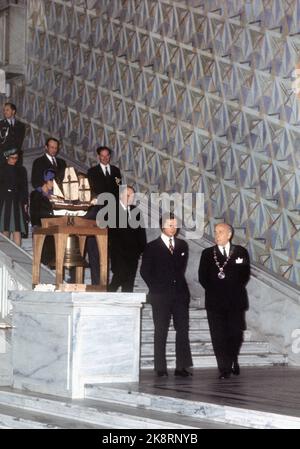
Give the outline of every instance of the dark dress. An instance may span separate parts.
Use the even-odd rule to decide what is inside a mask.
[[[26,224],[25,205],[28,204],[28,191],[27,174],[26,170],[23,166],[11,165],[6,163],[0,167],[0,232],[17,232],[26,233]]]
[[[53,209],[52,205],[48,197],[42,192],[41,188],[38,188],[31,192],[30,199],[30,213],[31,221],[33,228],[33,233],[35,227],[41,227],[41,218],[48,218],[54,216]],[[53,236],[46,236],[42,252],[41,260],[43,264],[48,265],[53,259],[54,261],[55,251],[54,240]]]

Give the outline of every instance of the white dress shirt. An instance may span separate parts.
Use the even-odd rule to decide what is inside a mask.
[[[223,255],[223,250],[225,247],[226,257],[230,256],[229,255],[230,249],[230,242],[229,242],[224,246],[222,246],[218,245],[218,247],[222,255]]]
[[[174,249],[175,247],[175,241],[174,237],[168,237],[168,236],[163,233],[161,234],[161,238],[169,250],[169,248],[170,238],[172,239],[172,245]]]
[[[101,168],[105,176],[106,174],[106,167],[107,169],[107,170],[110,176],[111,172],[110,166],[109,164],[105,165],[101,163],[100,164]]]
[[[51,156],[47,153],[45,153],[47,157],[53,166],[53,158],[57,167],[57,162],[56,157],[52,156]]]

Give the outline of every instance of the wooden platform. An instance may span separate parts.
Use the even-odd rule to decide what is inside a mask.
[[[217,423],[252,428],[300,428],[300,368],[275,366],[258,368],[250,367],[241,367],[241,376],[233,376],[229,379],[223,380],[218,380],[218,373],[216,369],[195,369],[193,377],[185,378],[174,377],[173,371],[169,371],[169,377],[157,378],[152,371],[142,371],[139,385],[135,384],[127,385],[110,385],[110,391],[108,385],[88,386],[86,396],[90,398],[114,401],[136,407],[141,407],[158,411],[167,411],[183,416],[188,416],[192,419],[199,418],[199,426],[203,418]]]
[[[174,377],[171,371],[168,378],[157,378],[153,376],[153,372],[142,372],[139,390],[145,392],[167,396],[236,407],[300,417],[300,368],[286,367],[265,367],[261,368],[247,367],[241,367],[241,376],[231,376],[231,379],[221,380],[217,378],[217,370],[213,369],[196,369],[192,378],[185,379],[179,379]]]

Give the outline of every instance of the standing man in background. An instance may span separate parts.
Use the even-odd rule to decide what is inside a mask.
[[[110,164],[112,150],[105,146],[101,146],[96,149],[97,152],[99,163],[89,169],[87,173],[92,195],[95,197],[102,193],[111,193],[115,196],[117,205],[118,205],[119,191],[119,185],[121,182],[121,174],[119,168]],[[86,248],[88,255],[91,272],[92,285],[97,285],[100,283],[99,272],[99,264],[100,264],[98,248],[94,237],[88,237],[86,241]],[[101,206],[93,206],[88,211],[84,218],[95,220],[100,207]]]
[[[111,282],[109,286],[109,291],[114,292],[120,287],[122,292],[133,292],[134,284],[140,256],[144,250],[147,242],[145,229],[141,220],[141,213],[136,206],[133,206],[135,190],[130,186],[125,186],[120,193],[119,203],[116,209],[116,227],[109,229],[110,252],[111,260],[111,268],[113,275]]]
[[[119,168],[115,166],[110,164],[111,156],[111,151],[108,147],[104,146],[100,146],[96,151],[98,156],[99,164],[90,168],[87,173],[88,178],[92,194],[95,196],[97,196],[102,193],[107,192],[114,194],[115,197],[118,198],[118,187],[121,182],[121,174]]]
[[[63,179],[66,166],[66,162],[61,158],[57,157],[59,150],[59,141],[53,137],[49,137],[46,142],[45,147],[45,151],[44,155],[34,160],[32,168],[31,176],[31,180],[33,188],[41,187],[44,183],[44,173],[50,169],[55,172],[55,179],[60,183]]]
[[[149,298],[152,308],[154,327],[154,367],[158,377],[168,376],[166,356],[166,344],[170,321],[172,316],[176,335],[176,368],[174,374],[176,376],[187,377],[193,375],[187,368],[192,367],[192,359],[188,331],[189,333],[189,305],[190,295],[185,277],[185,273],[188,257],[188,246],[186,242],[176,237],[178,229],[178,224],[177,220],[173,214],[168,213],[163,215],[160,223],[161,227],[161,236],[147,245],[142,257],[141,276],[145,281],[149,289]]]
[[[18,164],[22,166],[22,147],[25,135],[25,131],[26,129],[25,124],[20,121],[16,118],[17,108],[13,103],[8,102],[4,104],[3,111],[4,119],[0,121],[0,164],[5,162],[4,152],[11,149],[18,149],[19,159]]]
[[[243,332],[246,328],[245,317],[245,312],[248,308],[248,298],[246,289],[246,285],[250,276],[250,270],[249,255],[246,249],[241,246],[232,244],[231,241],[233,235],[233,231],[231,226],[225,223],[220,223],[215,226],[215,246],[203,250],[200,262],[199,271],[199,281],[205,290],[205,303],[214,352],[216,357],[218,366],[220,379],[228,379],[232,373],[239,376],[240,370],[238,362],[238,357],[243,338]]]

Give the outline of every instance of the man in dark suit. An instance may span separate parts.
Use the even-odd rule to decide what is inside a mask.
[[[99,164],[90,168],[87,173],[92,195],[97,196],[102,193],[112,193],[118,202],[119,192],[119,185],[121,182],[121,174],[119,168],[110,164],[112,150],[105,146],[101,146],[97,148]],[[99,255],[97,246],[94,237],[88,237],[86,241],[86,248],[88,255],[91,272],[92,285],[97,285],[100,283],[99,272]],[[94,206],[89,209],[85,217],[86,218],[95,220],[100,207],[101,206]]]
[[[121,174],[119,168],[115,166],[110,164],[111,154],[111,150],[104,146],[102,146],[97,149],[99,164],[90,168],[87,173],[88,178],[90,185],[91,191],[94,196],[97,196],[102,193],[107,192],[113,193],[117,199],[118,197],[118,187],[121,182]]]
[[[12,103],[5,103],[3,110],[4,119],[0,121],[0,164],[5,162],[4,153],[6,151],[15,148],[18,150],[19,156],[19,160],[18,164],[21,165],[20,158],[22,159],[22,147],[25,135],[25,131],[26,129],[25,124],[20,121],[16,118],[16,114],[17,110],[15,105]]]
[[[120,286],[123,292],[132,292],[133,290],[139,259],[146,245],[146,235],[142,220],[141,213],[137,207],[133,206],[134,198],[134,188],[127,186],[121,190],[119,204],[116,210],[116,226],[109,229],[110,254],[111,258],[111,268],[113,275],[111,282],[109,286],[109,291],[117,291]]]
[[[54,171],[56,175],[55,178],[58,183],[61,183],[63,179],[66,166],[66,162],[61,158],[57,157],[59,150],[59,141],[55,138],[51,137],[47,139],[45,146],[45,151],[44,155],[34,160],[32,168],[31,179],[32,186],[35,188],[42,186],[44,182],[43,176],[46,171],[50,169]]]
[[[171,317],[173,317],[173,321],[176,333],[176,363],[175,376],[187,377],[192,374],[186,369],[192,366],[192,360],[188,333],[189,329],[189,305],[190,295],[185,277],[185,273],[188,257],[188,246],[186,242],[175,237],[177,230],[177,220],[173,214],[165,214],[161,220],[161,227],[162,231],[161,236],[147,245],[142,257],[141,276],[145,281],[149,289],[149,299],[152,306],[153,319],[154,323],[154,367],[159,377],[168,376],[166,357],[166,345],[169,326]]]
[[[246,328],[245,317],[245,312],[248,308],[248,298],[246,289],[246,285],[250,276],[250,267],[249,256],[247,250],[241,246],[231,244],[231,239],[233,235],[233,231],[231,226],[225,223],[216,224],[215,231],[215,239],[216,245],[203,250],[200,262],[199,271],[199,281],[205,290],[205,303],[214,352],[216,357],[219,370],[219,378],[224,379],[229,378],[232,373],[238,375],[240,372],[238,361],[238,356],[243,339],[243,332]]]

